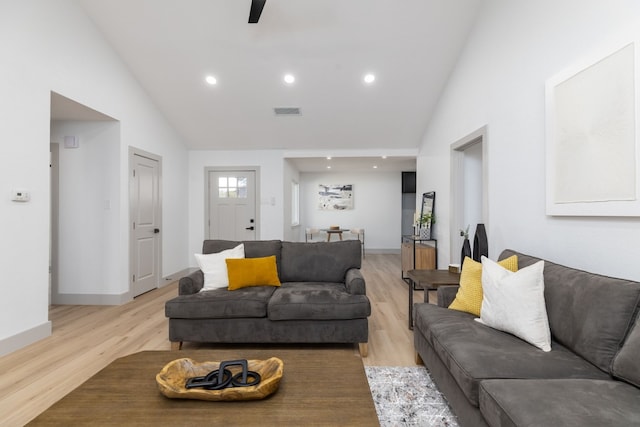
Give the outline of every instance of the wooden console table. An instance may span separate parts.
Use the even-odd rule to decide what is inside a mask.
[[[416,285],[422,287],[426,293],[430,290],[437,290],[438,286],[451,285],[458,285],[460,280],[460,273],[453,273],[446,270],[422,270],[414,269],[407,272],[409,283],[409,316],[408,323],[409,329],[413,330],[413,291],[416,290]]]
[[[402,278],[409,284],[409,280],[406,274],[409,270],[416,270],[437,269],[437,239],[424,239],[419,236],[409,235],[402,235],[401,257],[402,269]]]

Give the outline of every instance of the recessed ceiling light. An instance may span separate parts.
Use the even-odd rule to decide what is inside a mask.
[[[373,168],[376,169],[379,167],[376,165],[374,165]]]
[[[387,157],[388,156],[384,155],[383,154],[382,159],[387,159]]]
[[[331,166],[327,166],[327,169],[331,169]]]
[[[327,160],[331,160],[333,158],[331,156],[327,156],[326,158]]]
[[[210,75],[205,78],[205,80],[206,82],[211,85],[215,85],[217,84],[217,80],[214,76]]]
[[[291,84],[295,82],[295,76],[294,76],[291,74],[286,74],[283,79],[284,79],[284,82],[288,84]]]
[[[370,73],[368,74],[366,74],[363,79],[366,84],[372,84],[375,80],[375,75]]]

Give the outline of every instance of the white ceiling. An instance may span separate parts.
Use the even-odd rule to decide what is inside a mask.
[[[191,149],[376,150],[418,148],[435,104],[464,44],[482,0],[267,0],[259,24],[247,24],[251,0],[77,0]],[[293,117],[275,117],[273,107],[300,107],[302,115]],[[376,74],[375,83],[366,86],[361,79],[368,72]],[[282,79],[285,73],[294,73],[297,82],[287,86]],[[219,83],[212,87],[203,81],[211,73]]]
[[[325,157],[287,158],[300,172],[369,172],[378,171],[383,172],[416,171],[416,160],[415,156],[387,156],[383,158],[380,156],[359,156],[357,157],[333,157],[329,160]]]

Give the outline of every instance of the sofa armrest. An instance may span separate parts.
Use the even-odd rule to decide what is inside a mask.
[[[360,269],[352,268],[347,271],[345,281],[345,285],[347,290],[350,294],[357,295],[366,295],[366,286],[365,281]]]
[[[455,285],[448,285],[446,286],[442,286],[438,287],[437,294],[437,304],[438,306],[447,308],[453,301],[455,299],[459,286]]]
[[[204,285],[204,275],[201,270],[197,270],[189,275],[180,279],[179,284],[179,295],[186,295],[198,293],[202,289]]]

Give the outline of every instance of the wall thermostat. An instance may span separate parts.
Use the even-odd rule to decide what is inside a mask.
[[[77,136],[64,136],[64,147],[67,148],[78,148],[79,146],[79,140]]]
[[[12,190],[12,201],[21,202],[28,202],[30,199],[30,194],[28,191],[24,190]]]

